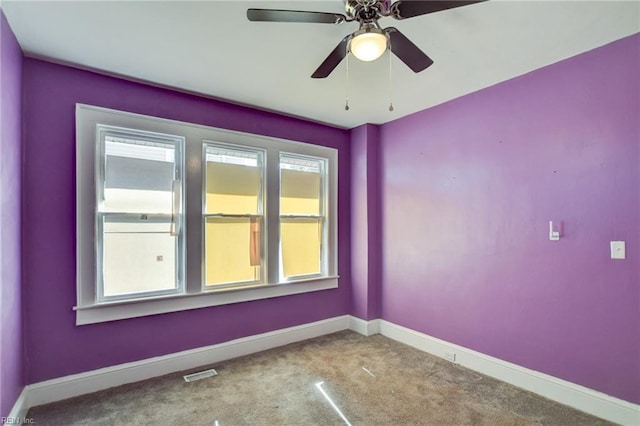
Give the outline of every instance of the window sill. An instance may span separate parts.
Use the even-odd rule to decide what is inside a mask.
[[[74,307],[76,314],[76,325],[83,325],[180,311],[265,299],[337,288],[339,277],[334,276],[270,285],[264,285],[236,288],[217,289],[201,293],[174,295],[134,300],[123,301]]]

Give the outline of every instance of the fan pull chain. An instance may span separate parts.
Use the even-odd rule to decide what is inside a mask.
[[[346,51],[346,76],[345,93],[346,91],[345,110],[348,111],[349,109],[349,50],[347,46]]]
[[[391,113],[394,109],[392,101],[393,100],[392,81],[392,58],[391,51],[392,50],[388,49],[389,67],[389,96],[390,102],[389,106],[389,110]]]

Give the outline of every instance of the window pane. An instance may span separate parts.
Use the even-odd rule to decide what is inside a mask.
[[[175,178],[175,145],[105,135],[105,163],[104,202],[101,211],[113,212],[171,213],[173,196],[172,191],[172,185]]]
[[[212,285],[235,282],[257,281],[261,279],[261,235],[260,231],[261,225],[258,218],[207,218],[205,234],[206,284]]]
[[[290,277],[299,275],[316,274],[321,272],[322,226],[322,219],[318,218],[282,218],[280,230],[281,246],[281,254],[283,273],[284,277]]]
[[[103,239],[103,291],[105,297],[175,289],[177,285],[176,278],[176,237],[169,235],[170,223],[144,223],[136,222],[128,223],[105,221]]]
[[[321,215],[321,191],[323,163],[322,160],[304,159],[282,156],[280,164],[280,173],[281,185],[280,192],[281,196],[280,201],[280,215]]]
[[[325,160],[286,154],[281,154],[280,159],[280,227],[281,273],[284,278],[322,273],[323,227],[324,206],[323,205]]]
[[[258,152],[243,151],[213,147],[206,147],[206,214],[261,214],[261,208],[262,154]]]

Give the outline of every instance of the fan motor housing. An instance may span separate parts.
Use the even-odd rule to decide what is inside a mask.
[[[391,0],[345,0],[345,14],[351,19],[361,22],[369,22],[377,19],[389,9],[391,5]]]

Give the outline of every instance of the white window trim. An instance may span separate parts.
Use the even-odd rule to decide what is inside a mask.
[[[338,284],[337,267],[338,254],[337,233],[337,181],[338,151],[332,148],[259,135],[214,128],[206,126],[80,104],[76,104],[76,224],[77,240],[76,257],[77,299],[75,308],[77,325],[87,324],[264,299],[337,288]],[[268,284],[202,291],[202,270],[201,199],[203,181],[202,158],[202,141],[212,141],[265,149],[273,155],[279,151],[311,156],[327,158],[329,165],[327,187],[331,197],[327,214],[329,222],[327,243],[330,249],[327,258],[327,275],[311,279],[278,283],[276,279],[270,279]],[[97,304],[95,298],[96,260],[95,239],[95,138],[97,124],[137,129],[186,137],[184,149],[186,160],[183,172],[186,183],[186,288],[184,294],[153,297]],[[272,239],[267,242],[266,253],[278,253],[278,240]],[[278,217],[278,211],[267,211],[267,215]],[[278,168],[270,168],[266,173],[279,173]],[[277,177],[273,176],[270,182],[280,182]]]

